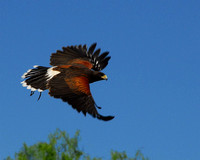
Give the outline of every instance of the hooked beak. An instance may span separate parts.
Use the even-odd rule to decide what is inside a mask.
[[[104,75],[100,77],[103,79],[106,80],[108,80],[108,79],[107,75]]]

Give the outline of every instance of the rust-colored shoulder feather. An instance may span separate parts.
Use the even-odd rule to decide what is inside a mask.
[[[91,95],[90,89],[89,86],[89,82],[88,78],[81,76],[77,77],[69,78],[65,79],[65,81],[69,87],[70,89],[76,93],[77,91],[77,93],[81,92],[87,95]]]

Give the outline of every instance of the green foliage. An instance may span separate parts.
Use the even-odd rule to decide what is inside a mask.
[[[78,144],[78,143],[80,139],[78,130],[75,134],[74,137],[70,138],[70,136],[64,131],[60,131],[58,128],[54,133],[49,135],[48,138],[48,143],[46,142],[39,142],[31,146],[27,146],[26,142],[25,144],[24,142],[22,149],[17,153],[15,153],[15,160],[83,160],[102,160],[102,158],[90,158],[90,156],[79,149]],[[133,158],[129,158],[126,153],[127,152],[123,152],[111,151],[111,160],[148,160],[148,158],[144,158],[143,154],[139,151],[138,150]],[[7,160],[13,160],[10,156],[5,159]]]
[[[144,157],[140,150],[139,150],[135,153],[135,157],[131,158],[128,157],[125,151],[121,152],[115,151],[111,151],[111,159],[114,160],[149,160],[149,159]]]

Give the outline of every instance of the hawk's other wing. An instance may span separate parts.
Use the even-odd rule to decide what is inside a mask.
[[[110,53],[108,52],[104,52],[100,55],[101,50],[99,49],[98,48],[95,52],[96,44],[97,43],[95,43],[91,45],[89,49],[88,50],[86,45],[71,46],[65,47],[62,48],[62,52],[61,50],[57,50],[57,52],[52,54],[50,60],[50,65],[54,66],[67,65],[79,63],[86,65],[87,67],[96,71],[99,71],[104,69],[107,65],[111,57],[107,55]],[[90,65],[86,62],[88,62],[92,65]]]
[[[89,86],[89,81],[86,77],[82,76],[70,78],[66,78],[64,74],[62,73],[57,75],[50,80],[48,84],[49,94],[55,98],[59,98],[63,100],[64,102],[68,102],[71,106],[79,112],[81,112],[85,115],[87,113],[99,119],[106,121],[110,120],[114,118],[113,116],[103,116],[98,113],[96,109],[96,105],[94,100],[91,94]]]

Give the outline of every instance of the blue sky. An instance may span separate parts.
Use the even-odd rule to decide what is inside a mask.
[[[200,74],[199,70],[200,48],[200,1],[195,0],[151,1],[128,0],[124,1],[115,0],[108,1],[104,0],[98,1],[88,0],[84,1],[76,0],[24,1],[11,0],[7,1],[0,1],[0,26],[1,82],[0,129],[0,160],[9,155],[13,156],[22,147],[23,141],[30,145],[40,141],[46,141],[48,134],[53,132],[58,128],[67,132],[72,136],[79,129],[81,136],[80,148],[92,156],[96,156],[108,159],[111,150],[126,151],[130,157],[137,149],[141,149],[144,154],[153,160],[196,160],[200,158],[200,115]],[[28,69],[35,65],[49,66],[49,56],[56,50],[68,45],[84,44],[91,45],[94,41],[104,51],[109,51],[112,57],[108,66],[104,71],[108,76],[109,80],[92,84],[91,89],[96,103],[102,107],[101,114],[106,115],[115,115],[115,119],[109,122],[100,121],[89,116],[85,117],[74,110],[67,104],[60,100],[51,98],[46,91],[38,102],[38,94],[30,97],[30,91],[21,86],[21,75]]]

